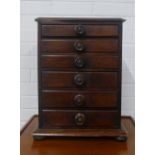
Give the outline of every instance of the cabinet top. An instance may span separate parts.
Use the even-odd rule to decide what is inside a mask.
[[[93,18],[70,18],[66,17],[60,18],[61,17],[57,18],[41,17],[39,17],[34,20],[38,22],[38,23],[45,24],[62,24],[67,22],[68,23],[75,23],[79,22],[86,23],[99,23],[97,24],[104,22],[123,22],[126,20],[122,18],[97,18],[99,17]]]

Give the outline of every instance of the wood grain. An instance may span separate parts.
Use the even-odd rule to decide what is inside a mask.
[[[108,155],[135,155],[135,128],[132,119],[129,117],[122,117],[122,122],[127,130],[128,132],[128,141],[124,142],[120,142],[116,141],[112,138],[53,138],[47,139],[40,141],[33,141],[32,134],[34,130],[38,127],[38,117],[36,116],[26,125],[24,130],[22,130],[20,140],[20,154],[23,155],[53,155],[51,154],[58,155],[68,155],[72,154],[77,155],[99,155],[103,154]]]
[[[42,72],[42,88],[45,89],[54,89],[58,88],[67,89],[75,89],[79,88],[80,89],[82,88],[87,89],[85,88],[94,89],[102,89],[113,90],[117,90],[118,82],[118,76],[117,72],[97,72],[93,73],[89,72],[85,73],[81,72],[51,72],[46,71]],[[77,76],[80,75],[82,80],[84,81],[83,85],[79,86],[77,85],[75,81],[75,77]]]
[[[122,136],[126,140],[127,135],[124,128],[121,128],[121,84],[122,38],[122,25],[123,19],[103,19],[59,18],[37,18],[38,24],[38,91],[39,113],[39,123],[38,130],[33,133],[37,136],[48,134],[52,136],[56,135],[63,136],[71,135],[72,136],[93,136],[91,137],[100,136]],[[86,127],[75,131],[71,130],[75,127],[75,123],[79,126],[83,125]],[[67,91],[72,93],[71,97],[65,93],[60,93],[63,91]],[[61,132],[54,131],[53,127],[59,127]],[[101,127],[104,129],[108,126],[107,130],[96,130]],[[92,92],[98,92],[98,94],[88,94],[86,94]],[[48,128],[40,130],[43,126]],[[58,93],[48,94],[54,91]],[[112,92],[116,94],[107,94]],[[105,95],[101,95],[104,91]],[[68,131],[63,129],[68,128]],[[73,93],[75,98],[73,100]],[[75,91],[78,94],[74,94]],[[93,97],[89,96],[93,95]]]
[[[78,26],[78,24],[74,24],[76,25],[42,25],[42,35],[43,37],[47,37],[52,36],[50,37],[60,36],[58,37],[65,36],[73,36],[71,37],[77,36],[77,35],[75,31],[75,26]],[[87,37],[96,36],[118,36],[118,26],[116,25],[86,25],[82,24],[83,27],[85,31],[85,35],[83,35]]]
[[[40,46],[42,54],[43,53],[79,53],[75,50],[74,45],[77,41],[85,47],[85,50],[82,52],[88,53],[86,52],[90,53],[97,52],[97,53],[110,52],[108,53],[113,52],[118,53],[118,40],[117,38],[113,38],[95,39],[80,39],[80,41],[77,37],[77,39],[42,39]]]
[[[44,121],[43,121],[41,129],[43,128],[48,129],[53,129],[57,128],[62,129],[68,128],[66,129],[77,128],[87,128],[91,129],[96,128],[114,128],[112,129],[118,128],[117,123],[117,119],[116,119],[118,115],[117,111],[105,111],[99,110],[101,111],[89,110],[43,110],[43,112],[42,116]],[[84,115],[85,119],[83,124],[79,126],[76,123],[76,122],[75,118],[78,113],[79,115],[79,113]]]
[[[41,61],[41,67],[46,69],[48,68],[54,70],[75,70],[80,69],[78,70],[97,71],[101,71],[105,69],[119,69],[119,57],[117,56],[105,55],[99,54],[95,54],[79,55],[73,54],[69,55],[65,54],[67,55],[46,55],[42,56]],[[76,65],[76,60],[82,61],[83,65],[82,67],[78,67],[77,63]]]
[[[116,107],[118,103],[117,98],[117,92],[113,92],[95,91],[61,91],[52,90],[48,91],[43,91],[41,96],[42,100],[42,106],[44,109],[49,108],[86,108],[114,108]],[[82,105],[80,106],[76,105],[75,102],[75,97],[78,95],[82,95],[84,96],[84,100]]]

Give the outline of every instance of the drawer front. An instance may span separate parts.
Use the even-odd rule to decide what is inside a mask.
[[[93,128],[117,128],[117,119],[118,113],[115,111],[95,111],[91,110],[87,111],[73,110],[56,110],[58,111],[52,110],[47,110],[49,111],[44,110],[42,115],[43,121],[43,126],[42,128],[81,128],[88,128],[86,127]]]
[[[118,39],[116,38],[106,38],[102,39],[79,39],[81,40],[73,39],[45,39],[41,41],[41,46],[40,44],[41,52],[44,53],[73,53],[71,52],[78,53],[82,53],[89,52],[87,53],[98,52],[102,53],[105,52],[118,52]]]
[[[92,107],[99,108],[114,108],[117,106],[118,100],[117,96],[117,92],[104,92],[100,91],[96,92],[92,91],[43,91],[41,97],[42,103],[42,107],[45,108],[86,108],[94,108]]]
[[[73,72],[55,72],[46,71],[42,72],[42,85],[43,89],[47,89],[62,88],[81,88],[100,89],[117,89],[118,83],[118,76],[117,72],[86,72],[88,73],[80,72],[79,73]]]
[[[85,70],[95,70],[112,69],[118,69],[119,67],[119,60],[118,56],[107,56],[99,54],[89,54],[81,56],[77,55],[46,55],[42,56],[41,61],[41,67],[44,68],[50,68],[53,70],[63,70],[61,69],[68,70],[72,70],[76,69]]]
[[[118,36],[118,26],[116,25],[42,25],[41,32],[42,36],[45,37],[53,37],[70,36],[75,36],[73,37],[82,36],[88,37],[95,36]]]

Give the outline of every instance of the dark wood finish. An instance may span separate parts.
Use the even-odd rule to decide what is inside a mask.
[[[45,108],[86,108],[116,108],[117,104],[118,104],[117,97],[117,92],[112,92],[94,91],[43,91],[42,94],[42,107]],[[80,101],[80,98],[79,101],[81,103],[77,104],[77,102],[76,104],[78,95],[82,95],[83,96],[83,100]]]
[[[42,56],[41,63],[41,67],[44,68],[49,68],[53,70],[75,70],[75,69],[91,71],[92,70],[96,70],[113,69],[119,69],[119,57],[117,56],[110,55],[110,56],[99,54],[90,54],[80,55],[80,56],[76,54],[73,54],[69,55],[46,55]]]
[[[81,25],[42,25],[42,36],[45,37],[50,37],[48,36],[52,37],[59,36],[59,37],[64,36],[68,36],[72,37],[79,36],[77,29],[78,30],[77,28],[81,26]],[[118,36],[118,26],[116,25],[94,25],[96,26],[92,25],[82,25],[82,29],[84,31],[80,31],[83,32],[82,36],[86,36],[88,37],[95,36],[99,37],[97,36]]]
[[[110,52],[108,53],[113,52],[117,53],[118,51],[118,39],[114,38],[107,38],[103,39],[42,39],[41,44],[41,52],[44,53],[77,53],[81,52],[85,53],[89,52],[88,53],[98,52],[96,53]],[[82,45],[80,46],[84,46],[84,47],[83,51],[77,51],[77,50],[74,45],[78,43]]]
[[[39,139],[45,136],[66,136],[89,137],[87,136],[97,137],[112,136],[117,137],[117,140],[127,140],[127,135],[125,130],[121,124],[121,84],[122,38],[122,25],[123,19],[91,19],[69,18],[38,18],[38,43],[38,78],[39,124],[38,128],[34,134],[34,139]],[[55,128],[59,128],[58,132]]]
[[[112,89],[116,90],[118,85],[118,76],[117,72],[76,72],[55,72],[46,71],[42,72],[42,88],[45,89],[53,89],[57,88],[57,89],[61,88],[61,89],[65,88],[70,89],[84,88],[95,89],[106,89],[110,90]],[[81,85],[77,83],[80,82],[82,81]]]
[[[67,18],[69,17],[65,18],[66,17],[61,18],[53,17],[54,18],[42,17],[38,17],[40,18],[36,18],[36,21],[41,24],[57,24],[62,25],[75,24],[79,23],[77,24],[88,24],[92,25],[101,24],[118,24],[124,22],[125,20],[121,18],[76,18],[78,17],[74,18]]]
[[[20,142],[20,154],[23,155],[72,155],[70,154],[79,155],[99,155],[103,154],[108,155],[135,155],[135,128],[132,120],[131,117],[122,117],[122,122],[128,133],[128,141],[124,142],[120,142],[113,140],[115,139],[108,138],[62,138],[62,135],[61,138],[47,138],[41,141],[34,141],[32,137],[32,135],[34,131],[38,126],[38,118],[36,115],[29,123],[25,125],[25,128],[21,131]],[[93,133],[93,131],[89,132],[88,131],[84,131],[86,136],[86,134],[91,134],[91,136],[94,135],[100,135],[100,133],[104,130],[100,130],[97,132]],[[56,130],[57,134],[58,135],[62,134],[62,132],[58,133],[58,130]],[[110,135],[115,134],[112,131]],[[77,130],[76,134],[80,133]],[[68,133],[71,134],[71,132]],[[74,137],[74,133],[73,136]]]
[[[91,128],[89,129],[96,128],[118,128],[116,119],[115,119],[117,116],[117,111],[103,111],[85,110],[47,110],[43,110],[43,117],[44,119],[42,128],[48,129],[57,128]],[[84,118],[82,126],[77,123],[78,119],[78,114],[79,114],[81,114]],[[80,119],[80,115],[79,115],[79,119]],[[77,116],[77,121],[76,119]]]

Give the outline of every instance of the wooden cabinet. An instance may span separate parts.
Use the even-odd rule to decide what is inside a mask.
[[[120,140],[127,140],[127,134],[121,122],[121,84],[122,50],[122,27],[123,19],[102,19],[58,18],[37,18],[38,26],[38,81],[39,115],[39,127],[33,134],[34,138],[37,139],[48,136],[55,137],[67,137],[71,136],[78,137],[115,137]]]

